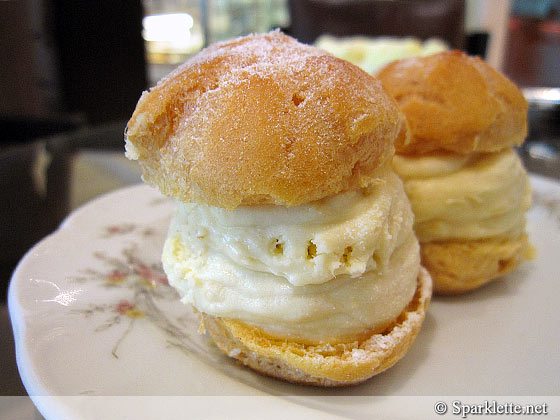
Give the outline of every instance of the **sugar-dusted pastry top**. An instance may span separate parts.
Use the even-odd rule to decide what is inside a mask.
[[[127,157],[140,161],[144,180],[162,191],[183,201],[203,203],[230,209],[240,205],[269,204],[292,206],[316,200],[344,191],[359,189],[371,182],[371,173],[390,160],[394,152],[394,141],[398,136],[407,137],[407,126],[395,102],[382,88],[380,82],[357,67],[314,47],[302,44],[278,31],[274,31],[212,45],[198,54],[142,95],[128,124],[126,134]]]
[[[424,57],[409,58],[391,63],[380,70],[376,75],[382,82],[384,87],[395,99],[406,116],[411,130],[411,136],[407,141],[404,137],[396,142],[397,154],[420,154],[443,150],[463,154],[474,152],[494,152],[522,144],[527,134],[527,115],[528,105],[522,93],[511,81],[477,57],[471,57],[459,51],[448,51]]]

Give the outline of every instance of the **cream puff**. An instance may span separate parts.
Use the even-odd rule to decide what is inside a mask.
[[[202,325],[225,354],[262,373],[294,382],[325,386],[339,386],[361,382],[393,365],[406,353],[420,329],[431,294],[431,278],[420,265],[419,245],[413,231],[413,215],[401,181],[391,168],[395,139],[408,136],[404,116],[376,79],[351,64],[275,31],[219,43],[206,48],[142,95],[126,129],[126,156],[140,162],[145,182],[176,198],[177,204],[161,259],[170,284],[177,289],[184,303],[192,305],[200,315]]]
[[[521,92],[511,81],[478,58],[456,51],[449,51],[425,57],[406,59],[389,64],[376,74],[385,88],[395,99],[406,116],[412,136],[397,141],[393,166],[403,181],[415,215],[415,230],[421,245],[422,264],[432,275],[435,292],[445,294],[461,293],[476,288],[513,270],[522,262],[529,249],[528,238],[525,229],[525,215],[531,204],[531,193],[528,176],[513,147],[522,144],[527,134],[527,103]]]

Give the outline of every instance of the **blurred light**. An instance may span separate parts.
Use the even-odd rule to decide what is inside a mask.
[[[190,39],[191,35],[190,30],[193,26],[194,20],[188,13],[175,13],[173,14],[166,14],[146,16],[143,20],[143,38],[149,42],[159,42],[168,44],[174,49],[188,49],[191,44]]]
[[[548,89],[543,89],[543,96],[546,100],[550,101],[559,102],[560,100],[560,91],[559,89],[551,88],[546,88]]]
[[[527,145],[529,155],[534,159],[549,160],[559,159],[559,154],[553,146],[549,144],[541,142],[534,142]]]
[[[200,22],[194,20],[190,14],[182,12],[181,13],[155,14],[144,17],[143,22],[143,36],[146,45],[147,57],[148,62],[154,64],[177,64],[184,61],[187,56],[200,50],[203,46],[203,37]]]
[[[531,103],[535,103],[544,104],[549,103],[555,105],[560,104],[560,88],[526,88],[522,90],[526,99]]]

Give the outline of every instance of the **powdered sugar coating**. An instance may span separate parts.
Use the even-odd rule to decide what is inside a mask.
[[[128,125],[127,139],[136,153],[128,155],[141,161],[145,181],[158,187],[165,193],[187,201],[200,202],[226,208],[234,208],[241,204],[266,203],[296,205],[368,184],[375,169],[387,162],[392,155],[394,139],[401,133],[403,119],[394,102],[384,93],[379,82],[351,64],[275,31],[267,34],[254,35],[213,45],[197,55],[163,79],[149,92],[143,94]]]
[[[424,57],[409,58],[391,63],[378,71],[376,75],[383,83],[387,91],[396,99],[407,118],[412,134],[409,142],[396,142],[397,154],[406,154],[417,155],[442,151],[464,154],[475,152],[496,152],[522,144],[527,134],[527,103],[521,91],[510,80],[477,57],[470,57],[459,51],[448,51]]]

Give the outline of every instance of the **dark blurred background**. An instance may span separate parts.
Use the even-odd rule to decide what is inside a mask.
[[[32,245],[57,227],[68,212],[100,193],[139,181],[138,169],[122,157],[124,127],[141,93],[173,68],[209,43],[255,32],[262,32],[278,27],[304,42],[313,43],[322,35],[349,36],[353,35],[415,37],[422,41],[436,37],[450,48],[457,48],[484,57],[522,87],[531,102],[531,131],[529,145],[521,151],[530,169],[553,176],[558,174],[558,103],[560,80],[560,0],[167,0],[101,0],[82,2],[51,0],[0,0],[0,180],[0,301],[4,301],[10,276],[20,258]],[[1,306],[0,395],[24,394],[13,361],[13,344],[6,307]]]

